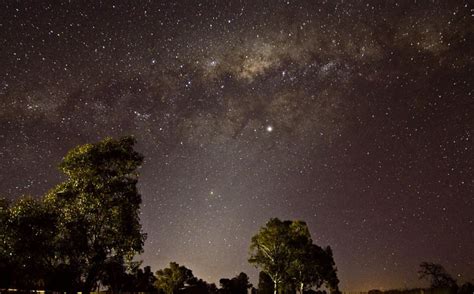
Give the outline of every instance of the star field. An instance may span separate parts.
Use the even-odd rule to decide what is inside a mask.
[[[143,200],[140,220],[148,236],[141,259],[155,271],[173,261],[186,265],[199,277],[211,282],[246,271],[256,286],[258,272],[247,263],[250,238],[271,217],[306,220],[316,244],[332,246],[342,290],[348,291],[419,286],[416,270],[421,261],[441,262],[460,282],[474,279],[474,164],[473,149],[474,109],[473,84],[474,6],[465,1],[387,1],[141,1],[80,1],[52,3],[3,1],[0,11],[0,194],[12,200],[24,194],[40,196],[62,179],[56,167],[69,148],[109,136],[135,135],[139,150],[145,157],[139,184]]]

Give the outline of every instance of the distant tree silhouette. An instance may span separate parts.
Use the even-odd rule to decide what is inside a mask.
[[[188,281],[184,288],[179,291],[178,292],[178,293],[183,294],[211,294],[216,293],[218,292],[217,288],[215,284],[210,284],[203,280],[195,277],[192,278],[192,279]]]
[[[458,294],[470,294],[474,293],[474,284],[469,282],[465,282],[460,288],[459,287]]]
[[[331,250],[329,247],[324,250],[320,247],[313,244],[308,228],[305,222],[299,221],[282,221],[276,218],[269,220],[265,226],[261,228],[257,234],[253,236],[251,241],[249,262],[254,264],[269,276],[273,282],[273,293],[282,292],[286,293],[291,292],[296,288],[302,293],[306,290],[312,287],[320,287],[323,283],[333,292],[337,292],[339,280],[337,278],[336,269]]]
[[[141,262],[128,262],[126,265],[122,258],[115,257],[108,260],[105,264],[101,279],[103,285],[109,287],[107,289],[113,293],[128,292],[152,292],[156,291],[154,284],[156,279],[149,266],[140,269]]]
[[[225,278],[223,278],[219,280],[220,285],[221,289],[219,289],[219,293],[231,293],[232,288],[231,279]]]
[[[422,262],[420,265],[420,270],[418,271],[420,279],[425,279],[429,281],[431,288],[457,288],[456,280],[451,277],[446,271],[442,265],[428,262]]]
[[[225,279],[227,278],[220,279],[220,283],[221,287],[219,293],[228,294],[247,294],[247,289],[253,288],[251,283],[249,283],[249,278],[245,273],[241,272],[239,275],[231,279]]]
[[[156,273],[156,278],[155,285],[157,289],[162,290],[166,294],[170,294],[177,293],[179,289],[184,288],[184,286],[190,282],[197,286],[198,282],[194,277],[192,271],[184,266],[180,266],[177,262],[170,262],[169,267],[164,269],[158,270]]]
[[[143,269],[139,268],[135,269],[137,270],[132,271],[132,275],[134,280],[132,284],[133,287],[130,287],[129,291],[149,292],[153,292],[157,290],[156,289],[154,285],[156,278],[152,271],[150,266],[145,266]]]

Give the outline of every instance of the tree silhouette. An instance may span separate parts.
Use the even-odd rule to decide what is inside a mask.
[[[216,286],[212,283],[210,284],[203,280],[195,277],[194,277],[188,281],[184,288],[179,291],[178,292],[182,294],[206,294],[217,293],[218,291]]]
[[[114,257],[106,261],[102,274],[101,281],[103,285],[108,287],[108,290],[113,293],[128,292],[152,292],[156,291],[154,284],[156,279],[149,266],[140,269],[141,262],[124,262],[123,258]]]
[[[220,282],[221,288],[219,292],[221,293],[230,294],[246,294],[248,289],[252,288],[252,284],[250,283],[249,282],[249,278],[245,273],[241,272],[239,275],[231,279],[220,279]]]
[[[451,277],[446,271],[442,265],[428,262],[422,262],[420,265],[420,270],[418,271],[420,279],[425,279],[429,281],[431,288],[457,288],[456,280]]]
[[[318,264],[323,281],[327,289],[332,293],[340,293],[339,287],[339,280],[337,276],[337,267],[336,269],[331,247],[327,246],[324,250],[320,256],[320,263]]]
[[[474,293],[474,284],[470,282],[466,282],[459,288],[458,293],[459,294],[470,294]]]
[[[130,290],[142,292],[151,292],[156,291],[154,284],[156,280],[156,278],[152,271],[150,266],[145,266],[143,269],[139,268],[135,269],[137,270],[132,271],[132,273],[134,280],[132,284],[132,286]]]

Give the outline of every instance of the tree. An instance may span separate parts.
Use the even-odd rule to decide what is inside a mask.
[[[469,282],[465,282],[460,288],[459,287],[458,294],[470,294],[474,293],[474,284]]]
[[[44,202],[30,197],[24,197],[19,199],[16,203],[7,208],[3,205],[2,210],[7,210],[2,212],[2,231],[4,235],[2,250],[2,259],[7,260],[7,270],[11,285],[23,289],[35,289],[42,288],[48,284],[48,280],[55,264],[55,255],[54,240],[56,233],[54,225],[56,221],[57,217],[54,210],[46,206]]]
[[[178,293],[187,294],[210,294],[217,293],[217,288],[214,283],[210,284],[203,280],[195,277],[191,278],[186,284],[185,288],[181,289]]]
[[[265,227],[262,227],[256,235],[252,237],[250,249],[250,255],[249,262],[254,264],[269,275],[274,284],[274,293],[276,294],[279,289],[280,284],[288,278],[287,274],[294,255],[293,245],[295,245],[297,240],[293,240],[294,237],[300,238],[299,234],[292,234],[292,228],[296,228],[299,229],[298,225],[294,225],[292,221],[282,221],[276,218],[273,218],[268,221]]]
[[[114,257],[109,259],[105,262],[101,275],[101,281],[104,286],[108,286],[108,290],[114,293],[118,293],[125,288],[130,281],[131,280],[129,276],[126,271],[126,266],[122,257]]]
[[[221,286],[220,293],[231,294],[245,294],[247,293],[247,289],[252,288],[252,284],[250,283],[249,282],[249,278],[245,273],[241,272],[239,275],[231,279],[220,279],[220,284]]]
[[[320,262],[324,254],[323,253],[321,247],[311,244],[297,249],[294,259],[291,263],[289,270],[289,274],[293,279],[298,288],[300,294],[302,294],[304,290],[306,290],[314,286],[318,288],[323,284],[323,278],[321,272],[321,267],[323,266]]]
[[[135,141],[132,137],[126,137],[118,140],[108,138],[95,144],[86,144],[72,149],[65,157],[60,166],[60,170],[68,177],[65,181],[54,188],[46,195],[45,202],[55,208],[59,214],[57,225],[58,230],[56,240],[60,259],[67,265],[78,270],[78,276],[83,292],[89,292],[95,286],[109,258],[124,258],[130,261],[136,253],[141,253],[145,236],[141,231],[141,226],[139,220],[139,207],[141,199],[136,187],[138,178],[137,169],[143,161],[143,157],[133,149]]]
[[[131,262],[125,263],[123,259],[119,258],[112,258],[106,261],[102,274],[101,281],[103,285],[108,287],[108,291],[114,293],[127,292],[131,293],[138,292],[155,292],[156,290],[154,283],[156,279],[149,265],[143,268],[140,268],[142,262]]]
[[[309,244],[297,250],[294,258],[289,270],[289,275],[298,287],[300,294],[314,287],[317,289],[324,285],[331,293],[335,293],[339,292],[338,286],[339,282],[331,248],[328,246],[324,249],[317,245],[313,244]]]
[[[314,286],[318,288],[324,283],[334,291],[337,291],[338,280],[337,278],[335,264],[332,256],[332,252],[329,247],[325,250],[318,246],[313,244],[309,230],[305,222],[299,221],[284,221],[274,218],[269,221],[252,239],[250,249],[250,256],[249,261],[257,266],[270,277],[273,282],[273,292],[276,293],[281,290],[286,292],[297,287],[300,293]],[[285,290],[280,286],[283,282]]]
[[[183,288],[187,284],[195,279],[193,274],[191,270],[186,268],[185,266],[181,266],[175,262],[170,262],[169,267],[156,272],[156,279],[155,286],[166,294],[170,294],[177,293],[179,289]]]
[[[331,247],[327,246],[324,250],[319,257],[320,257],[318,265],[319,271],[324,283],[326,288],[332,293],[340,293],[339,286],[339,280],[337,276],[337,267],[336,269]]]
[[[134,289],[130,289],[130,290],[142,292],[152,292],[156,291],[154,284],[156,280],[156,278],[152,271],[150,266],[145,266],[143,269],[139,268],[135,271],[132,272],[134,280],[133,285],[134,285]]]
[[[274,291],[274,287],[273,282],[271,278],[268,274],[263,271],[260,271],[259,273],[258,292],[260,294],[272,294]]]
[[[451,277],[446,271],[442,265],[428,262],[422,262],[420,265],[420,269],[418,272],[420,279],[426,279],[430,281],[431,288],[457,288],[456,280]]]

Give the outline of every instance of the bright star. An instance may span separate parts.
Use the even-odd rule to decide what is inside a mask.
[[[267,132],[272,132],[273,131],[273,127],[269,125],[269,126],[266,127]]]

